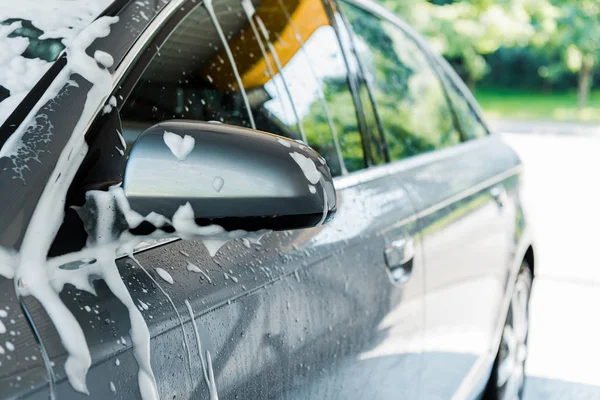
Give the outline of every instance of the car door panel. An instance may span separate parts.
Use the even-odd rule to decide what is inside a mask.
[[[520,168],[519,159],[499,136],[492,135],[487,137],[423,157],[399,177],[414,196],[418,208],[426,273],[425,279],[426,295],[426,317],[424,337],[424,398],[448,398],[452,396],[478,360],[496,353],[496,333],[504,313],[504,298],[512,276],[510,255],[515,245],[513,228],[516,217],[515,201],[517,178]]]
[[[258,245],[236,240],[225,245],[213,259],[199,240],[177,241],[135,254],[137,262],[127,257],[117,260],[121,275],[150,328],[152,363],[162,398],[208,398],[195,336],[185,301],[189,301],[195,316],[202,349],[211,353],[216,383],[220,398],[364,398],[415,398],[420,364],[420,342],[423,318],[422,290],[423,278],[420,251],[415,253],[413,277],[402,285],[394,284],[386,270],[383,253],[387,243],[401,231],[417,235],[416,217],[407,192],[390,177],[381,177],[339,190],[338,216],[329,224],[318,228],[267,234]],[[111,382],[121,398],[138,398],[136,364],[132,351],[127,310],[110,292],[103,282],[95,281],[97,296],[67,286],[60,295],[84,330],[94,361],[87,380],[92,396],[111,396]],[[31,304],[37,327],[45,327],[43,335],[57,379],[56,392],[59,397],[84,398],[70,387],[62,368],[66,355],[52,324],[43,310]],[[175,283],[170,284],[159,277],[156,268],[167,270]],[[158,286],[170,296],[184,323],[183,329],[170,303]],[[201,273],[187,270],[188,262],[201,269]],[[187,338],[187,350],[182,336]]]

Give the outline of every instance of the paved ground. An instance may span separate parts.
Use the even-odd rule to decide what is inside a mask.
[[[505,134],[505,138],[517,150],[525,165],[525,187],[523,195],[526,202],[537,245],[536,262],[536,281],[533,289],[531,307],[532,314],[525,400],[552,399],[600,399],[600,128],[597,133],[592,126],[579,127],[562,124],[555,126],[540,124],[533,130],[539,133],[519,133]]]

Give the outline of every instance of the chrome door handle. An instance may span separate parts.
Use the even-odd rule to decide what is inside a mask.
[[[506,202],[507,198],[507,194],[506,190],[503,185],[497,185],[493,187],[492,187],[489,192],[492,198],[496,203],[501,210],[504,206]]]
[[[406,235],[405,237],[395,240],[385,249],[384,254],[385,261],[392,278],[395,282],[402,283],[406,282],[412,276],[414,258],[415,254],[414,241],[410,236]]]

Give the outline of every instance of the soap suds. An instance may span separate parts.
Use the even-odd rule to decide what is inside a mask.
[[[12,2],[7,6],[0,7],[0,22],[12,19],[30,21],[33,26],[44,33],[37,39],[41,41],[55,39],[53,46],[60,51],[60,45],[71,46],[75,40],[97,17],[103,11],[109,6],[112,0],[80,0],[76,1],[62,0],[21,0]],[[13,34],[15,30],[24,24],[20,21],[16,21],[9,25],[0,25],[0,47],[3,51],[0,55],[0,85],[6,88],[10,93],[9,97],[0,102],[0,127],[13,111],[51,66],[53,61],[61,55],[61,51],[56,52],[51,60],[24,57],[23,54],[30,44],[30,38]]]
[[[174,284],[174,281],[171,275],[165,270],[159,267],[155,268],[156,271],[161,278],[170,284]]]
[[[289,141],[279,138],[278,137],[277,141],[284,146],[289,148],[291,147],[291,143]]]
[[[218,193],[219,192],[222,190],[224,184],[224,180],[222,177],[218,176],[217,176],[215,177],[214,177],[212,185],[214,190]]]
[[[20,256],[14,267],[18,295],[33,295],[44,307],[54,324],[68,355],[65,365],[65,372],[74,390],[88,394],[85,377],[91,364],[91,358],[83,332],[77,321],[63,303],[49,282],[49,272],[46,266],[46,255],[62,222],[66,193],[87,151],[83,133],[89,120],[93,117],[111,89],[112,79],[108,71],[98,66],[95,60],[86,53],[86,49],[98,38],[107,36],[110,32],[110,25],[118,21],[117,17],[102,17],[93,22],[74,39],[67,51],[67,65],[55,80],[38,104],[44,104],[64,86],[72,74],[78,74],[93,84],[89,92],[82,112],[71,136],[64,148],[31,218],[22,242]],[[2,147],[0,154],[5,156],[15,149]],[[13,133],[18,138],[28,125],[25,121],[20,131]]]
[[[206,362],[203,355],[200,337],[194,315],[193,310],[189,301],[185,298],[184,302],[187,308],[192,323],[198,350],[200,356],[202,369],[205,381],[210,391],[211,386],[207,370]]]
[[[113,57],[109,54],[105,52],[100,50],[96,50],[94,53],[94,59],[105,68],[108,68],[112,66],[114,62]],[[114,100],[114,97],[110,98]],[[115,104],[116,106],[116,102],[115,100]]]
[[[162,294],[163,294],[170,304],[178,319],[179,320],[184,342],[184,345],[187,351],[187,355],[189,364],[189,369],[190,377],[191,379],[192,361],[189,346],[185,332],[183,320],[180,314],[171,297],[143,266],[137,259],[136,257],[129,253],[130,260],[131,258],[136,264],[149,278],[157,287]]]
[[[143,309],[144,310],[148,310],[149,308],[148,304],[147,304],[141,300],[138,299],[138,301],[140,305]]]
[[[197,271],[206,279],[209,284],[212,284],[212,280],[211,279],[208,275],[208,274],[201,270]]]
[[[192,136],[188,135],[182,137],[172,132],[164,131],[163,138],[164,142],[169,148],[174,156],[180,161],[184,161],[187,157],[193,150],[195,145],[195,140]]]
[[[319,182],[321,175],[313,161],[309,158],[297,152],[290,153],[290,155],[300,167],[305,176],[309,181],[313,185]]]
[[[189,262],[187,264],[187,270],[191,272],[195,272],[198,273],[202,272],[200,268],[193,264]]]
[[[195,320],[193,310],[189,301],[185,298],[184,302],[188,310],[193,326],[197,346],[200,356],[204,379],[209,389],[209,400],[218,400],[218,396],[212,365],[212,360],[210,355],[210,351],[206,350],[206,362],[203,356],[203,352],[201,344],[200,336],[198,331],[198,327]]]
[[[207,349],[206,351],[206,360],[208,369],[209,383],[209,400],[218,400],[218,396],[215,379],[214,378],[214,374],[212,364],[212,359],[209,351]]]

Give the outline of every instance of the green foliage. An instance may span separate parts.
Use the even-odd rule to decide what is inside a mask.
[[[484,56],[496,51],[501,47],[527,46],[530,42],[543,41],[535,27],[548,26],[548,18],[552,18],[552,12],[545,0],[470,0],[432,3],[424,0],[413,0],[408,8],[405,2],[399,2],[395,0],[382,0],[383,4],[400,14],[415,28],[427,37],[437,51],[449,58],[458,60],[465,70],[468,82],[474,82],[481,79],[487,71],[487,65]]]
[[[555,21],[553,29],[546,29],[546,40],[537,46],[542,53],[558,54],[560,61],[550,63],[539,70],[540,74],[545,78],[551,81],[557,81],[566,71],[578,74],[578,109],[583,109],[587,102],[594,75],[594,71],[600,61],[600,39],[597,32],[600,21],[600,2],[596,0],[547,0],[554,11]]]
[[[488,73],[490,67],[487,60],[500,49],[521,48],[530,55],[525,58],[539,58],[540,62],[531,63],[540,79],[550,83],[557,83],[564,86],[563,79],[578,73],[578,100],[580,108],[585,105],[594,77],[594,72],[600,61],[600,36],[597,29],[600,24],[600,0],[413,0],[409,2],[393,0],[380,0],[384,5],[398,13],[415,28],[427,37],[437,51],[452,61],[462,75],[472,87]],[[504,74],[517,74],[509,69],[503,69]]]
[[[476,98],[487,116],[491,118],[506,118],[514,120],[546,120],[592,122],[600,122],[600,91],[591,91],[587,107],[577,109],[577,93],[573,91],[567,92],[555,92],[550,95],[539,91],[507,89],[489,89],[479,88],[476,94]]]

